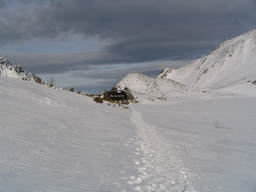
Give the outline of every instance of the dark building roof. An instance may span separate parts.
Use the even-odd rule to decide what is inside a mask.
[[[113,100],[127,100],[127,95],[125,91],[121,90],[110,90],[112,91],[108,91],[104,93],[104,97],[107,98],[109,98]]]

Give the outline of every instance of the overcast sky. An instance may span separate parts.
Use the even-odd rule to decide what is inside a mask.
[[[6,56],[17,64],[24,66],[28,70],[39,74],[46,78],[53,77],[60,86],[72,86],[89,90],[97,89],[110,86],[125,74],[133,71],[152,73],[160,70],[166,66],[179,67],[186,61],[204,55],[217,46],[221,41],[226,40],[256,27],[256,0],[0,0],[0,55]]]

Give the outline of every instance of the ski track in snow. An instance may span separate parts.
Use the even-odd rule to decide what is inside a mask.
[[[137,148],[136,151],[136,155],[140,157],[139,160],[134,160],[134,163],[137,169],[138,173],[137,177],[133,176],[126,182],[134,187],[134,191],[143,192],[195,192],[190,180],[191,180],[191,175],[188,169],[185,168],[182,161],[178,157],[178,153],[176,149],[168,144],[168,142],[158,135],[157,131],[151,126],[144,122],[141,114],[133,109],[130,120],[137,130],[136,143]]]

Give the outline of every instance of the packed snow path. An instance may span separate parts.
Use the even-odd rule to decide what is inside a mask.
[[[136,143],[137,147],[136,151],[140,158],[135,164],[138,170],[138,177],[132,177],[128,184],[134,185],[134,191],[147,192],[188,192],[195,191],[192,186],[190,180],[191,176],[188,170],[184,166],[182,161],[178,157],[178,152],[176,148],[168,144],[157,132],[153,126],[147,124],[143,119],[141,113],[140,113],[132,109],[131,120],[132,124],[137,128],[137,136]]]

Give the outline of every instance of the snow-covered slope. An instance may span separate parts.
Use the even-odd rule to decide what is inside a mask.
[[[10,61],[3,57],[0,57],[0,76],[4,77],[8,77],[25,80],[29,81],[33,81],[41,84],[42,83],[43,83],[40,77],[36,76],[36,75],[31,73],[25,72],[23,68],[17,65],[12,64]]]
[[[96,104],[91,98],[57,89],[50,88],[28,81],[20,81],[16,79],[0,77],[0,179],[0,192],[40,192],[102,192],[106,191],[119,192],[130,187],[123,177],[137,171],[132,166],[133,162],[129,158],[134,157],[132,149],[133,145],[126,146],[125,143],[133,134],[134,130],[129,127],[129,111],[118,107],[112,107],[102,104]]]
[[[163,100],[167,99],[165,98],[168,93],[172,93],[174,95],[178,95],[186,91],[185,87],[181,84],[175,81],[170,79],[158,78],[154,78],[138,73],[130,73],[119,82],[116,86],[117,87],[123,89],[128,87],[135,96],[138,101],[147,100]]]
[[[151,133],[147,129],[147,125],[143,120],[140,113],[132,109],[125,109],[121,107],[115,107],[104,104],[96,104],[91,98],[58,89],[54,89],[27,81],[19,81],[15,79],[0,77],[0,179],[0,192],[15,192],[19,191],[30,192],[40,191],[49,192],[154,192],[185,191],[194,192],[189,172],[178,157],[174,146],[168,147],[168,143],[163,142],[160,137],[153,141],[148,138]],[[154,147],[164,147],[154,154],[155,148],[150,149],[150,144],[158,143]],[[160,153],[169,150],[165,155]],[[163,168],[168,165],[168,169]]]
[[[148,105],[139,104],[131,105],[127,109],[94,103],[91,98],[58,89],[54,89],[27,81],[19,81],[15,79],[0,77],[0,192],[71,192],[203,192],[207,191],[230,192],[251,192],[255,190],[256,160],[256,141],[255,124],[256,102],[255,96],[223,97],[209,95],[200,97],[174,98],[171,103]]]
[[[239,83],[249,81],[256,80],[256,29],[249,32],[220,44],[220,46],[215,50],[208,55],[195,61],[191,64],[183,68],[178,69],[166,71],[160,75],[167,79],[172,79],[186,85],[203,88],[218,88],[225,87]]]
[[[256,164],[256,131],[255,127],[256,121],[255,117],[256,111],[256,96],[252,97],[237,97],[222,98],[214,97],[206,100],[202,98],[190,98],[190,101],[181,99],[175,99],[177,103],[169,105],[170,104],[136,105],[136,111],[140,113],[145,125],[137,122],[136,124],[142,131],[142,135],[148,139],[144,146],[148,151],[145,155],[147,160],[150,161],[150,156],[157,154],[158,158],[154,159],[155,164],[161,171],[162,169],[166,179],[172,180],[172,174],[177,167],[176,166],[180,162],[175,158],[182,159],[183,169],[185,176],[192,178],[192,185],[194,190],[188,188],[175,190],[175,181],[168,192],[176,191],[221,192],[255,192]],[[177,156],[172,151],[172,147],[176,148]],[[155,177],[156,181],[159,177],[156,171]],[[159,192],[162,190],[154,190]],[[167,156],[170,152],[170,157]]]
[[[222,88],[236,85],[247,84],[256,80],[256,30],[252,30],[252,31],[222,43],[219,47],[208,55],[194,61],[190,64],[184,67],[177,69],[166,68],[157,78],[151,78],[141,74],[129,74],[116,85],[122,88],[127,87],[134,91],[142,93],[139,97],[143,94],[166,97],[169,95],[177,95],[177,93],[188,93],[184,90],[201,93],[206,89],[211,89]]]
[[[144,91],[142,92],[150,91],[154,91],[154,89],[158,89],[158,87],[154,86],[155,82],[155,79],[139,73],[131,73],[126,76],[118,83],[118,87],[123,88],[128,87],[126,88],[131,88],[135,91]]]

